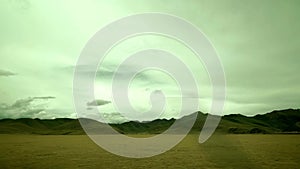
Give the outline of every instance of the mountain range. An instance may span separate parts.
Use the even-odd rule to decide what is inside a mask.
[[[265,114],[248,117],[243,115],[237,114],[226,115],[222,117],[220,122],[215,132],[221,133],[242,134],[252,134],[259,133],[263,134],[286,133],[300,133],[300,109],[287,109],[285,110],[277,110]],[[19,119],[0,119],[0,134],[30,134],[53,135],[75,135],[86,134],[82,128],[78,119],[59,118],[57,119],[38,119],[23,118]],[[175,119],[159,119],[149,122],[138,122],[132,121],[119,124],[108,124],[121,134],[158,134],[163,132],[171,126],[175,121]],[[200,133],[207,116],[207,114],[196,112],[197,118],[190,132],[191,133]],[[89,119],[80,119],[81,123],[85,123],[92,130],[101,129],[105,124]],[[183,124],[189,120],[190,115],[177,120]],[[175,128],[172,130],[180,130]]]

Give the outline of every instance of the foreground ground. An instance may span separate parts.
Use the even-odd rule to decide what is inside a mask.
[[[66,136],[60,135],[55,136],[47,135],[0,135],[0,168],[73,168],[153,168],[203,168],[207,169],[212,168],[247,168],[251,169],[258,168],[285,168],[294,169],[299,168],[300,164],[300,135],[215,135],[205,143],[201,145],[197,143],[197,135],[189,135],[178,145],[166,153],[146,159],[131,159],[117,156],[109,153],[99,147],[95,144],[85,135]]]

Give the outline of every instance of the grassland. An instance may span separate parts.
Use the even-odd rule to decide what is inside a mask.
[[[178,145],[164,154],[144,159],[131,159],[117,156],[103,150],[94,143],[85,135],[24,135],[2,134],[0,137],[0,168],[28,168],[32,169],[37,168],[101,168],[154,168],[152,169],[167,168],[173,169],[180,168],[203,168],[207,169],[224,168],[247,168],[251,169],[260,168],[281,168],[295,169],[300,167],[300,135],[248,135],[216,134],[203,144],[198,144],[197,139],[198,135],[190,134]]]

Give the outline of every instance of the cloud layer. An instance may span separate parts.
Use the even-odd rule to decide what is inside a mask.
[[[104,26],[119,18],[142,12],[159,11],[181,17],[198,27],[209,39],[216,49],[225,70],[227,85],[227,99],[224,114],[241,113],[245,115],[251,115],[267,112],[274,109],[299,108],[300,94],[300,78],[299,74],[300,52],[300,22],[299,1],[257,1],[250,1],[239,3],[232,1],[189,1],[179,0],[174,3],[163,1],[146,1],[134,2],[129,0],[111,1],[62,1],[57,4],[47,1],[2,1],[0,7],[1,14],[0,41],[0,99],[4,104],[0,105],[0,118],[39,117],[47,118],[60,117],[77,117],[74,109],[72,88],[74,68],[77,59],[88,40],[100,29]],[[160,36],[146,35],[124,40],[108,53],[98,71],[95,81],[95,100],[86,100],[84,107],[98,108],[111,119],[122,119],[115,112],[111,91],[111,82],[113,74],[118,64],[131,54],[141,50],[152,48],[164,49],[173,53],[185,62],[191,69],[199,86],[200,98],[188,88],[182,89],[188,91],[186,96],[180,96],[180,90],[174,80],[161,72],[144,72],[136,76],[129,87],[129,98],[134,108],[141,112],[145,112],[151,108],[150,99],[151,92],[159,90],[166,94],[167,102],[167,112],[163,117],[173,117],[181,107],[178,98],[199,99],[200,105],[199,109],[204,112],[209,112],[211,104],[211,91],[210,80],[204,66],[195,62],[193,52],[177,41]],[[78,65],[83,79],[91,73],[88,65]],[[121,76],[131,73],[135,65],[127,65],[127,71],[119,72]],[[31,96],[47,96],[51,97],[28,97]],[[168,62],[167,59],[160,62]]]

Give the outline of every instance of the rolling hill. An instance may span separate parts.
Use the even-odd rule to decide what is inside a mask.
[[[285,110],[278,110],[266,114],[249,117],[238,114],[227,115],[223,116],[217,129],[216,132],[222,133],[241,134],[249,134],[260,133],[264,134],[273,133],[296,133],[300,132],[300,109],[287,109]],[[80,124],[78,119],[71,119],[63,118],[50,120],[50,119],[45,120],[24,118],[22,119],[4,119],[0,120],[0,134],[31,134],[54,135],[74,135],[85,134]],[[170,127],[175,121],[175,119],[165,120],[167,119],[159,119],[148,122],[127,122],[120,124],[110,124],[117,132],[124,134],[147,134],[145,133],[156,134],[161,133]],[[197,119],[190,133],[196,133],[200,132],[207,116],[207,115],[197,111]],[[81,119],[91,130],[99,130],[105,124],[89,119]],[[177,120],[184,124],[188,123],[190,115]],[[180,130],[176,128],[172,130]]]

